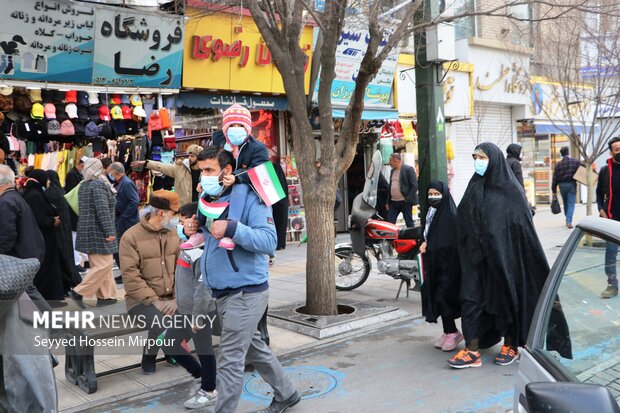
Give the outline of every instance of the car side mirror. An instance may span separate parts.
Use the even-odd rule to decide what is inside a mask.
[[[586,413],[597,412],[620,413],[620,407],[607,388],[597,385],[563,382],[539,382],[526,385],[526,396],[528,407],[528,413]]]

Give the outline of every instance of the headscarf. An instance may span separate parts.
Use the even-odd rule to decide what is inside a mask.
[[[36,180],[43,188],[47,187],[48,180],[48,176],[46,171],[41,169],[32,169],[26,173],[26,176],[31,179]]]
[[[522,149],[521,145],[514,143],[508,146],[506,150],[508,157],[513,157],[519,161],[521,161],[521,153]]]
[[[59,176],[57,172],[53,170],[47,170],[48,179],[51,187],[53,184],[53,186],[58,187],[62,189],[62,186],[60,182]]]
[[[115,194],[116,190],[115,189],[104,174],[103,166],[100,160],[96,158],[89,158],[84,162],[84,166],[82,170],[82,174],[85,181],[90,181],[98,179],[105,183],[108,188]]]

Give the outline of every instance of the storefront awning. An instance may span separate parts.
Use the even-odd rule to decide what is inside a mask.
[[[280,97],[253,95],[222,94],[222,95],[212,93],[192,92],[181,92],[176,98],[175,106],[178,108],[183,107],[206,109],[225,109],[236,103],[242,105],[251,110],[269,110],[284,111],[288,110],[288,102],[286,98]]]
[[[386,109],[366,108],[362,113],[362,120],[395,120],[399,118],[398,110],[394,109]],[[341,108],[333,108],[333,118],[345,118],[345,109]]]
[[[575,125],[572,129],[570,125],[538,124],[535,124],[535,132],[538,134],[556,134],[569,135],[574,132],[580,135],[585,135],[589,133],[590,129],[589,127],[583,128],[585,127]],[[598,129],[598,126],[595,127]]]

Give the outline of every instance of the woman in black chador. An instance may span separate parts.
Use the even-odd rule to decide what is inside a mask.
[[[443,333],[433,345],[445,351],[452,351],[457,348],[458,343],[464,339],[462,335],[458,330],[454,320],[460,317],[460,302],[459,298],[461,273],[459,259],[456,233],[457,221],[457,209],[445,182],[430,182],[427,193],[427,203],[428,207],[423,234],[423,242],[420,249],[423,255],[425,274],[424,282],[421,287],[422,303],[422,310],[427,322],[436,323],[440,316],[443,327]]]
[[[508,365],[518,358],[518,347],[524,345],[539,295],[549,272],[549,266],[534,227],[531,212],[523,190],[508,165],[500,149],[492,143],[484,143],[475,148],[474,157],[475,174],[471,179],[458,209],[458,248],[462,271],[461,290],[461,318],[466,347],[447,362],[453,368],[479,367],[481,363],[479,348],[488,348],[498,343],[504,336],[504,344],[494,364]]]

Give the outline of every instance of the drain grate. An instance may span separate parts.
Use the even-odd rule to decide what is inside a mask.
[[[288,376],[293,382],[297,390],[304,400],[322,396],[331,392],[340,386],[340,382],[338,378],[342,374],[325,368],[303,366],[305,367],[286,367],[285,370]],[[253,373],[244,386],[244,392],[249,396],[263,400],[271,400],[273,397],[273,389],[257,373]]]

